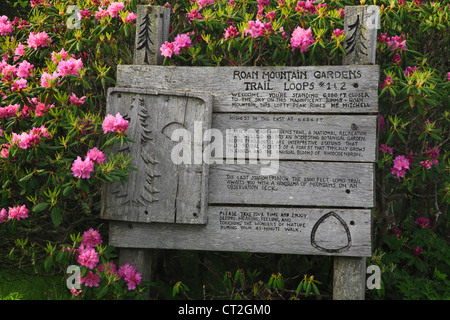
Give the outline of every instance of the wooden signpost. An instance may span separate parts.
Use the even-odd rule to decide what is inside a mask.
[[[124,249],[124,256],[147,261],[145,249],[176,249],[330,255],[340,259],[335,261],[334,299],[364,299],[365,257],[371,256],[371,208],[375,206],[374,173],[377,158],[378,66],[361,64],[373,64],[373,39],[364,24],[374,9],[370,7],[346,7],[346,27],[349,33],[347,66],[273,67],[165,67],[152,65],[147,54],[138,55],[133,66],[118,65],[117,86],[109,90],[107,113],[120,113],[131,122],[127,134],[136,142],[115,151],[132,154],[138,171],[131,174],[126,185],[112,183],[104,187],[102,217],[110,220],[110,244]],[[155,24],[145,22],[157,9],[140,9],[137,35],[148,36],[143,29]],[[152,29],[155,37],[167,31]],[[146,50],[136,39],[137,49]],[[356,57],[351,64],[350,54]]]

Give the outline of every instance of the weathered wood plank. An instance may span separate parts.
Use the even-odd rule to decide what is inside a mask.
[[[371,256],[371,210],[365,209],[331,209],[259,207],[221,207],[210,206],[208,212],[209,220],[207,225],[186,225],[153,223],[149,224],[127,223],[115,221],[110,221],[110,244],[128,247],[217,251],[261,252],[268,253],[352,256]]]
[[[378,92],[379,66],[320,66],[298,67],[172,67],[119,65],[117,73],[117,87],[151,88],[156,89],[176,89],[189,92],[211,92],[214,96],[214,112],[260,112],[331,113],[378,113]]]
[[[311,160],[332,161],[377,162],[377,116],[329,115],[252,114],[217,113],[213,115],[212,128],[220,130],[222,136],[216,138],[221,138],[225,147],[221,150],[216,150],[211,159],[211,161],[220,154],[223,158],[232,157],[237,157],[241,154],[247,158],[261,158],[268,153],[258,149],[264,148],[275,152],[274,147],[278,149],[279,160]],[[266,135],[270,135],[273,130],[277,130],[279,144],[275,145],[274,137],[267,138]],[[271,146],[270,150],[267,145]]]
[[[343,58],[343,64],[348,65],[358,65],[375,64],[376,56],[376,40],[377,30],[380,21],[379,12],[379,7],[374,5],[370,6],[349,6],[345,7],[345,14],[344,31],[347,36],[344,42],[344,47],[347,53]]]
[[[168,39],[170,20],[170,9],[165,7],[155,6],[137,5],[136,34],[134,50],[134,65],[162,65],[164,58],[161,54],[160,48],[164,42]]]
[[[180,93],[163,93],[148,91],[139,92],[123,90],[109,89],[107,112],[114,114],[119,112],[130,121],[127,135],[136,142],[129,143],[114,151],[129,154],[134,158],[131,164],[139,170],[129,173],[128,181],[123,187],[118,181],[105,186],[103,194],[103,203],[102,214],[104,218],[130,221],[153,222],[206,223],[206,197],[208,177],[207,164],[200,162],[189,165],[175,163],[171,159],[173,147],[177,144],[171,140],[172,134],[175,130],[181,129],[181,131],[193,136],[196,124],[204,126],[196,130],[206,130],[211,124],[212,100],[211,96]],[[193,149],[202,148],[202,142],[193,139],[188,143]]]
[[[374,206],[374,163],[311,162],[299,161],[280,161],[272,160],[267,164],[232,164],[210,165],[209,178],[209,204],[283,205],[306,206],[359,207],[367,208]],[[274,172],[269,175],[261,175],[263,169]]]

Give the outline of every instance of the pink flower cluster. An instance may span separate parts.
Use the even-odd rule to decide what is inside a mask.
[[[116,132],[120,134],[124,134],[128,128],[129,122],[122,117],[120,113],[117,113],[116,116],[109,114],[106,116],[102,124],[103,131],[105,134],[109,132]]]
[[[38,145],[40,141],[41,137],[49,138],[50,136],[47,131],[47,130],[43,124],[40,128],[33,128],[29,133],[25,132],[21,133],[20,135],[16,133],[12,133],[13,136],[11,142],[12,145],[17,145],[21,149],[26,149],[34,147]]]
[[[243,30],[245,35],[250,34],[250,37],[255,38],[266,35],[270,34],[273,30],[273,28],[271,22],[267,22],[263,23],[258,19],[255,21],[249,21],[249,27]]]
[[[335,40],[337,40],[340,36],[344,34],[344,30],[338,29],[334,29],[336,30],[333,30],[331,38]]]
[[[429,223],[429,219],[428,219],[424,217],[421,217],[417,219],[413,222],[416,224],[422,229],[431,228],[430,224]]]
[[[70,248],[63,248],[62,251],[72,252],[72,254],[77,254],[77,262],[81,265],[91,270],[87,272],[85,277],[81,278],[80,281],[86,287],[98,287],[100,282],[100,274],[103,273],[107,276],[119,275],[119,280],[123,280],[127,284],[128,290],[135,290],[137,285],[140,285],[142,277],[136,270],[134,267],[127,263],[121,267],[117,272],[117,267],[114,263],[110,261],[99,264],[100,260],[96,247],[103,243],[102,238],[98,230],[91,228],[84,232],[81,244],[77,249],[73,250]],[[82,290],[78,291],[72,288],[71,292],[75,295],[82,293]]]
[[[300,53],[303,53],[309,51],[308,47],[316,41],[313,38],[311,28],[306,29],[306,30],[300,27],[297,27],[294,31],[290,40],[292,51],[293,51],[298,48],[300,48]]]
[[[65,60],[61,60],[57,66],[58,76],[76,75],[77,77],[79,74],[79,70],[83,68],[83,63],[81,59],[75,59],[71,57],[67,61]]]
[[[388,147],[386,144],[382,144],[380,147],[380,151],[386,154],[386,153],[390,153],[388,154],[393,155],[393,149],[392,147]]]
[[[26,208],[26,204],[21,206],[11,207],[10,206],[8,211],[4,208],[3,207],[0,211],[0,223],[4,223],[7,219],[20,221],[22,219],[28,218],[28,214],[29,210]]]
[[[407,158],[403,155],[399,155],[394,159],[393,164],[394,164],[392,169],[391,167],[391,172],[392,174],[397,176],[397,178],[403,178],[407,170],[411,169],[409,168],[410,162],[408,158]]]
[[[37,51],[38,47],[42,47],[42,48],[50,46],[51,42],[51,39],[45,31],[36,34],[33,32],[31,32],[27,41],[28,45],[28,47],[33,48]]]
[[[71,168],[73,176],[82,179],[89,179],[91,174],[94,170],[94,165],[103,163],[106,159],[103,153],[95,147],[89,150],[84,160],[83,161],[79,155],[73,163]]]
[[[402,40],[400,36],[396,36],[388,37],[387,33],[381,33],[379,37],[377,38],[379,42],[386,43],[388,47],[391,46],[391,51],[394,51],[400,48],[401,51],[405,51],[406,49],[406,40]]]
[[[4,15],[0,17],[0,36],[3,36],[14,33],[13,32],[13,26],[11,21],[9,21],[8,17]]]
[[[76,93],[72,93],[69,99],[70,103],[74,105],[80,106],[84,104],[86,97],[87,96],[84,96],[79,98],[74,94]]]
[[[163,56],[171,58],[172,54],[179,55],[182,49],[187,49],[191,47],[192,43],[190,38],[188,34],[178,34],[173,42],[169,42],[167,41],[162,45],[160,49],[161,53]]]
[[[118,272],[120,279],[124,279],[125,283],[126,283],[129,290],[134,290],[137,284],[138,286],[141,282],[142,277],[141,276],[136,270],[135,268],[127,263],[125,265],[121,266]]]
[[[0,107],[0,118],[7,118],[12,116],[16,116],[17,113],[20,107],[20,105],[19,104],[15,104],[13,105],[9,105],[4,107]]]
[[[422,161],[420,163],[421,166],[426,168],[427,170],[431,169],[432,165],[437,165],[439,162],[437,158],[439,154],[440,150],[437,148],[433,149],[429,147],[427,150],[426,155],[429,159]]]
[[[232,38],[233,38],[239,35],[239,33],[236,27],[232,26],[231,26],[224,30],[225,31],[223,35],[225,39]]]

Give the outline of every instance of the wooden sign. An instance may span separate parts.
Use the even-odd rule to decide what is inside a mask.
[[[171,140],[172,133],[176,130],[182,130],[194,136],[195,124],[201,124],[200,130],[204,130],[210,127],[211,121],[212,100],[210,96],[179,93],[166,93],[147,91],[128,92],[121,90],[110,89],[108,97],[108,113],[115,114],[119,111],[130,123],[126,134],[136,142],[127,144],[115,151],[133,157],[131,165],[137,168],[137,171],[131,171],[126,184],[115,183],[105,186],[103,193],[102,217],[115,220],[147,222],[202,223],[206,221],[206,213],[207,203],[204,195],[207,191],[208,175],[207,164],[201,162],[190,165],[176,164],[171,159],[171,153],[177,143]],[[202,141],[191,140],[189,144],[193,149],[202,148]]]
[[[221,251],[257,252],[288,254],[308,254],[354,256],[371,256],[371,240],[369,236],[371,232],[371,209],[327,209],[307,208],[210,206],[208,213],[208,223],[204,225],[161,224],[113,223],[110,229],[110,241],[125,248],[140,248],[144,246],[149,248]]]
[[[376,113],[378,109],[378,92],[379,66],[322,66],[300,67],[169,67],[153,66],[119,65],[117,72],[117,87],[164,89],[170,90],[174,88],[187,92],[211,92],[214,96],[214,112],[268,112],[291,113]]]
[[[349,53],[347,66],[273,67],[166,67],[152,65],[162,62],[145,55],[154,51],[153,28],[157,23],[166,26],[163,13],[152,15],[160,11],[141,8],[136,40],[135,65],[118,65],[116,87],[108,91],[107,113],[122,113],[131,122],[127,134],[137,142],[116,150],[132,156],[138,171],[131,173],[127,184],[110,183],[104,188],[102,217],[110,220],[110,243],[121,248],[149,248],[311,254],[362,257],[371,256],[371,209],[375,204],[374,170],[377,159],[377,127],[379,66],[369,65],[373,59],[373,48],[363,37],[372,37],[366,22],[372,11],[350,10],[346,25],[349,36],[345,44]],[[154,36],[167,32],[159,30]]]
[[[209,204],[236,204],[259,205],[327,206],[336,207],[374,207],[374,164],[325,162],[283,161],[277,164],[278,167],[275,174],[269,175],[261,175],[261,165],[240,164],[230,165],[210,166],[209,199]]]
[[[370,162],[376,161],[378,152],[376,148],[377,132],[377,116],[373,115],[360,116],[350,115],[333,115],[313,114],[303,115],[281,114],[258,114],[214,113],[212,123],[212,128],[218,129],[224,137],[228,137],[226,142],[227,154],[234,152],[238,155],[247,152],[247,156],[258,143],[257,139],[261,131],[270,135],[271,130],[277,130],[279,143],[276,147],[280,160],[312,160],[335,161]],[[234,137],[245,137],[245,143],[234,141]],[[256,155],[261,159],[261,152]]]

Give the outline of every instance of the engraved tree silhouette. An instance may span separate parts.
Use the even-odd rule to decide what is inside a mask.
[[[147,64],[149,63],[148,58],[148,54],[153,55],[156,53],[150,49],[150,44],[154,45],[153,40],[152,42],[151,36],[153,32],[151,28],[152,24],[150,17],[147,13],[143,18],[143,21],[140,26],[140,30],[138,36],[138,44],[136,50],[144,50],[145,54],[144,58],[144,62]]]
[[[125,146],[117,151],[132,154],[134,157],[132,165],[138,167],[139,171],[134,171],[129,174],[128,181],[123,185],[117,185],[111,192],[117,198],[119,206],[127,205],[136,206],[146,206],[158,200],[157,195],[159,192],[155,187],[155,180],[160,174],[156,172],[155,167],[158,162],[153,155],[149,154],[149,149],[147,143],[152,140],[152,132],[148,127],[148,112],[143,98],[138,94],[133,98],[130,113],[123,116],[125,119],[130,120],[133,118],[139,120],[132,127],[131,124],[128,133],[136,142]],[[132,116],[136,113],[137,117]]]
[[[345,50],[347,51],[347,54],[355,53],[356,60],[358,60],[360,54],[368,56],[366,44],[365,46],[364,42],[366,39],[364,35],[364,30],[365,30],[364,26],[360,24],[360,15],[357,15],[357,18],[354,24],[349,25],[349,34],[353,32],[349,38],[347,39],[346,44]]]

